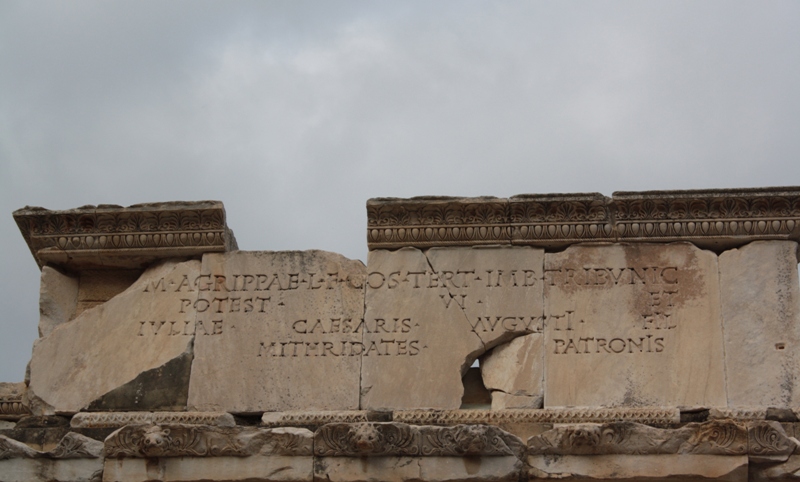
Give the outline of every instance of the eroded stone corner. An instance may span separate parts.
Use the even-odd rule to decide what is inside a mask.
[[[30,366],[29,397],[33,413],[75,413],[96,403],[95,408],[105,405],[114,409],[136,409],[143,396],[143,380],[155,381],[154,374],[169,368],[172,377],[178,374],[172,369],[188,370],[188,364],[179,362],[191,356],[195,331],[212,329],[197,326],[194,303],[197,293],[191,287],[199,273],[200,260],[185,261],[163,261],[147,269],[142,276],[127,289],[105,302],[78,315],[73,321],[61,325],[35,343]],[[161,388],[169,382],[162,376]],[[178,393],[167,390],[170,397]],[[124,397],[117,396],[123,392],[127,393]]]

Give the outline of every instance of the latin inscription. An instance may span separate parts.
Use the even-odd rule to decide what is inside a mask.
[[[420,323],[413,322],[411,318],[395,318],[367,320],[363,319],[331,318],[327,319],[300,319],[291,323],[291,334],[299,340],[261,342],[258,357],[320,357],[331,356],[335,357],[350,356],[417,356],[425,346],[414,336]],[[332,341],[309,341],[301,339],[314,334],[334,335],[364,333],[382,335],[380,339],[365,343],[340,339]]]
[[[675,312],[675,300],[679,292],[679,269],[673,266],[665,267],[652,266],[619,268],[601,267],[562,267],[544,270],[544,281],[547,286],[572,286],[582,289],[613,289],[617,287],[634,285],[644,307],[638,315],[632,328],[640,333],[633,336],[628,335],[598,334],[591,336],[583,336],[587,328],[591,329],[593,324],[588,320],[578,319],[574,312],[567,312],[567,316],[562,320],[556,319],[549,325],[552,331],[550,351],[558,355],[661,353],[668,347],[669,331],[678,327],[678,318]],[[578,324],[583,329],[578,333]]]

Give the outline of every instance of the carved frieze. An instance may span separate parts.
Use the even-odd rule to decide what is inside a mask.
[[[22,400],[18,400],[0,399],[0,420],[17,420],[30,414],[30,410],[24,403]]]
[[[268,427],[286,427],[299,426],[303,427],[324,425],[334,423],[352,423],[365,422],[369,421],[367,411],[361,411],[354,410],[350,411],[309,411],[265,412],[262,417],[262,425]]]
[[[786,461],[800,446],[797,439],[788,436],[779,422],[771,421],[755,421],[748,423],[748,438],[750,461],[754,463],[760,463],[765,462],[769,463]]]
[[[367,202],[368,224],[368,244],[371,249],[392,249],[405,246],[423,247],[495,244],[510,244],[511,236],[511,228],[509,224],[509,208],[507,200],[489,197],[476,198],[419,197],[408,199],[383,198],[371,199]]]
[[[726,419],[739,421],[766,420],[766,408],[759,408],[755,407],[751,408],[729,408],[724,407],[720,408],[710,408],[708,418],[714,420],[722,420]]]
[[[728,245],[762,239],[797,239],[800,227],[800,187],[724,190],[636,192],[618,192],[613,195],[618,241],[663,241],[688,240],[702,246]]]
[[[415,424],[446,425],[465,424],[485,424],[496,425],[502,423],[581,423],[593,422],[597,423],[619,421],[637,422],[652,425],[665,425],[680,422],[680,411],[676,408],[662,408],[589,408],[515,409],[493,410],[419,410],[397,411],[393,412],[393,421]]]
[[[515,436],[493,426],[481,425],[458,425],[449,427],[436,427],[428,426],[418,428],[422,434],[422,444],[421,451],[423,455],[434,456],[493,456],[514,455],[519,457],[524,450],[524,446],[521,440]]]
[[[318,456],[355,456],[402,455],[413,456],[420,455],[420,433],[417,427],[399,423],[379,423],[363,422],[354,424],[342,423],[328,424],[317,430],[314,436],[314,454]]]
[[[367,422],[350,424],[343,423],[326,425],[317,430],[314,437],[314,455],[319,456],[486,456],[519,455],[523,449],[523,444],[518,438],[496,427],[481,425],[458,425],[450,427],[418,426],[401,423],[377,423]]]
[[[25,404],[24,395],[27,388],[24,383],[10,383],[2,382],[0,385],[0,420],[17,420],[30,414],[29,407]]]
[[[744,425],[728,421],[713,421],[699,424],[695,423],[676,429],[660,429],[641,424],[626,422],[620,422],[605,424],[583,424],[560,426],[528,439],[528,453],[536,455],[596,455],[619,454],[642,455],[672,454],[733,455],[746,455],[748,446],[747,431]]]
[[[26,444],[0,434],[0,460],[16,458],[32,458],[65,459],[98,458],[102,456],[103,447],[103,443],[80,434],[69,432],[61,438],[56,447],[49,451],[42,452],[33,449]]]
[[[275,455],[303,456],[312,454],[312,434],[309,430],[288,428],[280,429],[261,429],[246,427],[219,427],[203,425],[185,425],[173,424],[153,425],[127,425],[111,434],[105,441],[106,456],[110,458],[137,457],[194,457],[227,456],[243,457],[256,454]]]
[[[487,198],[452,198],[372,199],[367,202],[369,249],[395,249],[403,247],[466,246],[489,244],[514,244],[544,247],[562,247],[577,243],[596,241],[638,241],[659,242],[690,241],[702,247],[731,247],[762,239],[800,239],[800,187],[752,189],[639,192],[616,192],[610,199],[598,193],[513,196],[509,199]]]
[[[78,268],[85,266],[124,267],[141,267],[157,259],[193,256],[208,252],[222,252],[236,249],[236,241],[227,226],[224,208],[221,202],[215,201],[155,203],[134,205],[126,208],[108,205],[88,206],[66,211],[52,211],[37,207],[27,207],[13,212],[14,218],[33,255],[40,267],[48,263]]]
[[[73,428],[118,428],[126,425],[143,424],[174,424],[197,425],[209,425],[223,427],[231,427],[235,425],[235,421],[232,415],[224,412],[82,412],[73,416],[70,423]]]

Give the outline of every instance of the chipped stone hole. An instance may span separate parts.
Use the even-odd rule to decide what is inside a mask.
[[[461,409],[470,409],[481,410],[515,408],[542,408],[544,396],[543,389],[543,366],[542,335],[538,333],[523,333],[478,354],[462,377],[463,391]]]
[[[775,346],[776,349],[779,350],[784,350],[786,346],[785,343],[776,343]]]

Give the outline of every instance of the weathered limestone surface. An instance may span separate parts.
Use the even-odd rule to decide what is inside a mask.
[[[541,331],[542,295],[541,277],[543,250],[524,247],[489,248],[440,248],[423,251],[416,249],[402,249],[394,252],[379,250],[369,252],[364,339],[365,351],[362,356],[361,379],[361,407],[366,409],[421,408],[455,409],[459,407],[463,393],[461,378],[473,361],[487,350],[516,336]]]
[[[89,459],[69,459],[63,460],[15,458],[6,460],[0,460],[0,479],[4,482],[96,482],[101,480],[103,469],[103,458]]]
[[[74,413],[89,407],[94,402],[101,402],[99,409],[185,409],[188,374],[186,360],[190,361],[195,330],[212,332],[212,327],[196,325],[194,308],[182,309],[181,300],[188,294],[176,291],[178,285],[163,285],[162,278],[173,280],[195,279],[199,273],[200,261],[175,262],[167,261],[150,268],[129,289],[101,305],[87,311],[68,323],[62,324],[35,343],[30,366],[30,383],[28,397],[35,413]],[[107,395],[114,395],[115,401],[102,399]]]
[[[45,452],[35,450],[25,444],[4,436],[0,434],[0,479],[4,482],[30,482],[34,481],[63,482],[96,482],[102,472],[103,464],[102,454],[103,443],[75,433],[67,433],[53,449]]]
[[[609,481],[616,480],[656,480],[668,482],[677,481],[716,480],[730,482],[743,482],[748,480],[748,460],[746,455],[733,456],[707,455],[644,455],[600,455],[577,457],[564,457],[548,455],[537,455],[526,458],[529,465],[528,475],[531,479],[536,478],[544,479]]]
[[[257,456],[247,457],[231,457],[227,456],[210,458],[186,457],[144,459],[138,458],[106,459],[102,478],[103,482],[141,482],[155,480],[162,482],[184,482],[207,481],[232,482],[307,482],[313,481],[313,457]]]
[[[791,407],[800,405],[800,301],[800,290],[797,267],[797,243],[793,241],[757,241],[742,247],[722,253],[719,258],[721,308],[725,339],[728,404],[733,407]]]
[[[719,296],[717,258],[713,252],[700,250],[687,242],[665,245],[644,244],[578,245],[559,253],[548,253],[545,257],[545,278],[544,283],[546,312],[545,349],[545,407],[568,406],[653,406],[702,407],[726,405],[722,329],[719,313]]]
[[[68,321],[75,315],[78,299],[79,281],[77,277],[68,275],[50,266],[44,266],[41,273],[39,307],[40,314],[39,327],[39,337],[45,337],[57,326]]]
[[[384,481],[401,482],[421,481],[440,482],[473,481],[519,481],[522,463],[517,457],[473,457],[469,458],[451,457],[439,457],[433,458],[393,456],[382,456],[380,457],[371,457],[367,460],[356,458],[320,458],[315,464],[315,480],[337,482],[363,482]]]
[[[207,290],[201,290],[193,307],[198,309],[198,323],[211,327],[210,336],[196,336],[188,405],[196,410],[220,410],[240,413],[304,409],[309,410],[345,410],[358,408],[360,356],[365,350],[362,340],[366,328],[361,324],[364,307],[364,264],[339,255],[322,251],[238,252],[204,255],[202,273],[208,283]]]
[[[38,207],[25,207],[14,212],[13,216],[39,267],[51,264],[77,271],[114,268],[141,269],[158,260],[196,256],[209,252],[225,252],[236,248],[236,241],[231,230],[227,227],[224,207],[220,201],[198,201],[137,204],[127,207],[112,205],[86,206],[71,210],[53,211]]]
[[[481,372],[485,386],[492,392],[492,409],[521,408],[541,408],[543,401],[543,382],[544,366],[543,335],[539,332],[519,337],[506,344],[496,347],[488,354],[481,358]]]

